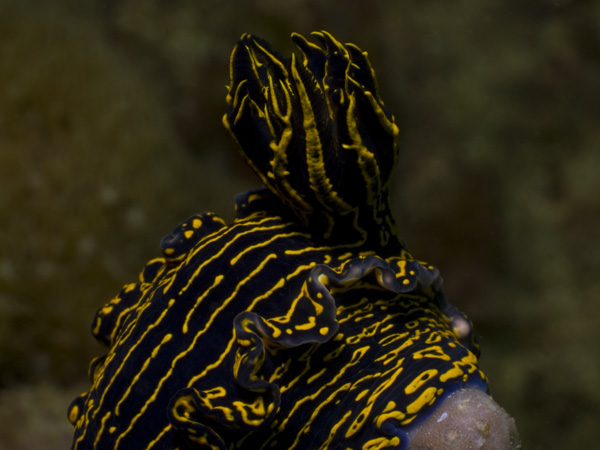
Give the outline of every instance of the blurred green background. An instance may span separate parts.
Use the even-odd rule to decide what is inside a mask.
[[[65,410],[73,397],[88,387],[86,372],[90,358],[103,352],[89,334],[93,313],[126,283],[135,280],[145,261],[159,253],[158,240],[191,213],[211,210],[231,220],[234,194],[258,186],[258,181],[243,164],[221,124],[230,50],[243,31],[263,36],[286,54],[292,50],[289,33],[327,29],[343,42],[354,42],[369,52],[387,107],[394,112],[401,131],[401,160],[395,176],[393,203],[401,234],[414,255],[441,268],[448,298],[473,319],[482,347],[481,365],[489,377],[493,396],[515,417],[526,449],[594,449],[600,408],[600,277],[600,2],[565,0],[352,1],[280,0],[83,0],[0,0],[0,449],[68,449],[71,432]]]

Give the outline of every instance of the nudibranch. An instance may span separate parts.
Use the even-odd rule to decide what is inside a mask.
[[[125,285],[120,294],[99,309],[92,323],[92,335],[109,350],[90,364],[91,389],[73,401],[67,414],[75,429],[72,449],[286,449],[510,449],[520,447],[514,421],[489,397],[486,378],[478,366],[478,349],[469,320],[446,300],[437,268],[412,257],[400,239],[389,205],[389,182],[398,158],[398,128],[379,96],[376,78],[366,53],[353,44],[342,44],[326,32],[317,32],[312,41],[293,33],[300,56],[282,57],[260,38],[245,34],[232,51],[225,123],[245,158],[265,187],[236,197],[236,217],[229,225],[213,213],[197,214],[183,222],[161,241],[162,256],[148,262],[136,283]]]

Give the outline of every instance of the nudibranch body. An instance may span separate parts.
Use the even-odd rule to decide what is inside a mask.
[[[351,43],[343,45],[324,32],[315,34],[316,44],[293,34],[303,58],[283,58],[260,39],[245,34],[233,51],[225,125],[266,187],[236,197],[236,219],[229,225],[212,213],[198,214],[186,220],[161,241],[163,256],[148,262],[137,282],[125,286],[121,293],[98,311],[92,325],[93,336],[108,347],[108,353],[90,364],[91,390],[74,401],[68,415],[75,427],[73,449],[374,449],[447,448],[438,443],[448,439],[442,424],[442,438],[431,438],[428,423],[437,410],[437,423],[445,424],[449,413],[439,409],[474,391],[488,398],[486,378],[477,365],[478,350],[468,319],[446,300],[437,268],[413,258],[400,242],[388,202],[390,178],[398,156],[398,131],[392,115],[384,108],[367,55]],[[490,429],[475,431],[486,445],[472,448],[516,448],[516,430],[507,432],[515,447],[489,446]]]

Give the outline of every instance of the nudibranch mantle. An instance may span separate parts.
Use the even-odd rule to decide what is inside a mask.
[[[353,44],[342,44],[325,32],[315,33],[315,44],[296,34],[292,35],[303,57],[282,58],[265,41],[244,34],[231,55],[231,79],[224,122],[265,187],[236,197],[236,219],[229,225],[212,213],[198,214],[186,220],[161,241],[162,256],[148,262],[136,283],[131,283],[97,312],[91,330],[97,340],[108,347],[108,353],[90,364],[91,389],[71,403],[69,418],[76,427],[72,449],[409,449],[409,435],[446,397],[468,386],[487,392],[487,380],[477,365],[478,348],[468,319],[446,300],[437,268],[413,258],[399,240],[388,202],[390,176],[398,155],[398,129],[379,96],[374,74],[366,54]]]

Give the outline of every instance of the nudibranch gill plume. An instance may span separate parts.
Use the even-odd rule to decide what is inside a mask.
[[[266,41],[244,34],[231,54],[225,125],[265,187],[236,197],[236,217],[230,225],[211,212],[195,215],[180,224],[161,241],[162,256],[148,262],[136,283],[127,284],[116,297],[99,309],[92,323],[92,335],[109,350],[90,364],[91,390],[74,400],[67,415],[75,427],[72,449],[287,449],[519,449],[515,423],[488,395],[487,379],[477,365],[479,352],[470,321],[445,298],[438,269],[411,256],[400,239],[389,205],[389,183],[398,158],[398,127],[380,98],[375,75],[366,53],[353,44],[342,44],[326,32],[316,32],[311,41],[296,33],[291,36],[301,56],[282,57]]]

